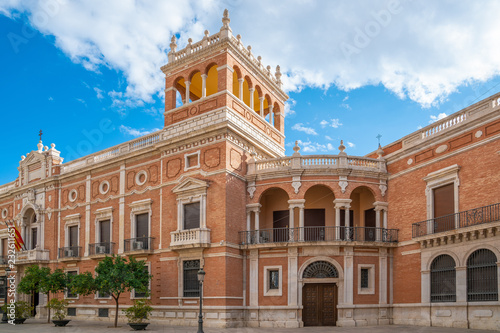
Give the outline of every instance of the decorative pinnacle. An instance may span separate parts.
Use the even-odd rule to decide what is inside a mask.
[[[341,143],[339,147],[338,148],[341,153],[344,153],[344,151],[346,148],[343,143],[343,140],[341,140]]]
[[[228,9],[225,9],[223,13],[222,24],[223,22],[223,29],[229,29],[229,25],[230,21]]]
[[[280,67],[278,64],[276,68],[275,76],[278,82],[281,82],[281,77],[282,75],[280,71]]]
[[[205,37],[208,38],[209,36],[209,32],[210,31],[206,30],[204,32]]]
[[[295,146],[293,148],[294,152],[298,154],[301,148],[298,146],[298,141],[295,141]]]
[[[171,39],[170,47],[171,51],[172,52],[176,52],[177,45],[176,42],[176,38],[174,34]]]
[[[378,158],[381,159],[382,159],[383,154],[384,152],[380,144],[379,145],[377,150]]]

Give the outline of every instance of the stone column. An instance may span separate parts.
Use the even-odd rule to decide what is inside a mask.
[[[383,229],[387,229],[387,211],[388,203],[386,202],[381,202],[377,201],[372,204],[375,206],[376,218],[376,225],[377,229],[376,234],[376,240],[379,241],[385,241],[385,237],[382,235],[386,235],[385,234]],[[383,214],[383,219],[381,219],[381,214]]]
[[[353,290],[354,292],[353,283],[354,279],[353,278],[354,267],[353,262],[353,247],[345,247],[344,250],[345,255],[344,256],[344,300],[346,305],[353,305]]]
[[[185,81],[186,89],[186,100],[185,102],[186,104],[189,103],[190,97],[190,81]]]
[[[299,235],[299,241],[304,241],[304,205],[301,205],[299,208],[299,226],[300,230]]]
[[[254,109],[254,94],[255,88],[251,88],[249,89],[250,95],[250,107],[253,111]]]
[[[254,204],[250,204],[246,205],[247,215],[247,225],[248,237],[251,238],[246,240],[250,243],[259,243],[260,241],[260,230],[259,232],[260,226],[259,216],[261,205],[262,204],[256,203],[252,203]],[[251,230],[251,214],[254,213],[254,228],[255,232],[250,232]],[[255,240],[252,242],[251,236],[255,237]]]
[[[350,206],[351,205],[347,204],[344,206],[345,212],[345,219],[344,223],[346,228],[345,227],[346,235],[346,240],[351,240],[351,236],[350,238],[351,233],[350,231],[352,226],[350,226]]]
[[[293,247],[288,249],[288,306],[298,306],[298,290],[297,292],[298,284],[298,247]]]
[[[430,271],[426,270],[424,272],[424,269],[421,273],[421,302],[424,303],[430,303],[430,285],[431,281],[430,280]]]
[[[467,267],[465,266],[458,266],[455,268],[456,272],[456,301],[457,303],[462,302],[467,302],[467,281],[466,277],[467,273]]]
[[[249,307],[258,307],[258,296],[259,292],[258,277],[258,250],[250,250],[250,265],[249,278],[250,282],[249,285]]]
[[[380,241],[381,239],[381,232],[380,228],[381,228],[380,224],[381,224],[380,218],[381,208],[377,207],[375,207],[376,221],[376,230],[375,234],[376,236],[376,241]]]
[[[239,94],[238,98],[241,100],[243,100],[243,88],[244,78],[240,78],[239,80],[238,78],[239,86]]]
[[[202,96],[201,96],[202,98],[206,97],[206,84],[207,74],[203,74],[201,75],[202,81]]]
[[[387,268],[387,259],[388,257],[386,248],[380,248],[379,251],[379,304],[386,305],[387,303]]]
[[[265,98],[263,97],[259,97],[260,105],[260,114],[263,118],[264,116],[264,102]]]

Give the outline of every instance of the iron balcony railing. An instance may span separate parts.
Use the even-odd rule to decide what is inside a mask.
[[[500,203],[481,207],[465,211],[419,222],[412,224],[412,237],[415,238],[447,231],[452,230],[498,221],[500,220]]]
[[[81,247],[79,246],[69,246],[71,247],[67,247],[59,248],[59,258],[78,258],[82,255],[80,255],[80,251]]]
[[[8,263],[8,257],[6,256],[0,256],[0,265],[7,265]]]
[[[133,238],[124,240],[124,251],[127,252],[146,250],[152,250],[153,248],[153,242],[154,238],[150,237],[139,237],[137,238]]]
[[[255,244],[277,243],[284,242],[310,242],[333,241],[350,241],[373,242],[398,242],[398,229],[391,229],[368,227],[353,227],[333,226],[329,227],[317,226],[312,227],[280,228],[267,229],[263,229],[251,231],[240,231],[240,244],[244,245]]]
[[[97,243],[89,244],[89,255],[98,255],[102,254],[104,255],[109,254],[113,254],[114,243],[110,242],[99,242],[101,243]]]

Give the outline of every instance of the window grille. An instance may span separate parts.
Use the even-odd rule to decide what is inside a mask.
[[[338,273],[335,267],[331,263],[324,261],[316,261],[307,266],[303,274],[303,278],[338,278]]]
[[[184,279],[183,280],[184,297],[199,297],[200,289],[199,280],[198,282],[197,274],[200,268],[200,260],[190,260],[188,261],[184,261],[183,266]]]
[[[360,287],[363,288],[369,288],[369,269],[367,268],[362,268],[361,271],[361,282]]]
[[[270,270],[269,273],[269,289],[271,290],[275,290],[279,289],[279,270]]]
[[[67,316],[76,316],[76,308],[67,308]]]
[[[107,308],[99,308],[98,311],[98,317],[109,317],[109,309]]]
[[[482,301],[498,301],[498,268],[496,263],[497,261],[496,255],[491,251],[487,249],[479,249],[472,253],[467,260],[467,296],[469,302]]]
[[[440,255],[432,261],[430,272],[431,276],[431,302],[456,302],[456,271],[455,267],[456,265],[454,259],[448,255]]]
[[[186,230],[190,229],[199,228],[200,226],[200,202],[193,202],[195,203],[185,204],[184,207],[184,229]]]

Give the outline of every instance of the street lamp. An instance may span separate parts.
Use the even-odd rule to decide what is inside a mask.
[[[5,270],[5,279],[0,280],[0,287],[3,287],[5,295],[4,296],[4,304],[7,305],[8,301],[8,290],[7,286],[8,286],[7,282],[8,274],[10,271],[11,270],[7,267]],[[5,311],[3,311],[2,322],[3,323],[7,323],[8,319],[7,314],[7,310]]]
[[[203,283],[206,272],[202,268],[198,271],[197,275],[200,286],[200,291],[199,310],[198,330],[198,332],[196,333],[204,333],[203,330],[203,324],[202,305]]]

